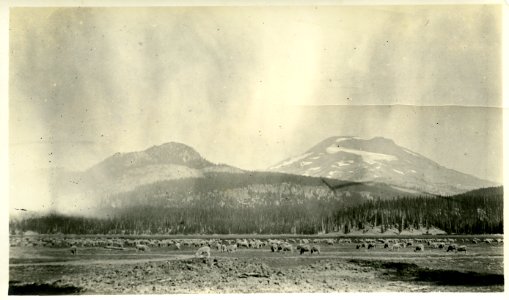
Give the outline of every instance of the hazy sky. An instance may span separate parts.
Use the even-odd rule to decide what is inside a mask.
[[[363,108],[357,105],[380,105],[399,104],[425,106],[455,105],[501,107],[501,6],[421,6],[265,7],[153,8],[13,8],[10,14],[10,164],[12,172],[26,177],[30,170],[61,167],[82,171],[113,153],[139,150],[170,141],[179,141],[192,146],[207,159],[249,169],[263,169],[286,158],[303,152],[321,140],[333,135],[385,136],[448,167],[496,181],[502,181],[502,115],[501,109],[396,107],[387,106]]]

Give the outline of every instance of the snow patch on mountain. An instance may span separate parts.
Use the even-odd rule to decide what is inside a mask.
[[[342,172],[338,171],[330,171],[329,173],[328,171],[328,176],[326,177],[333,178],[335,178],[333,177],[337,174],[339,174]]]
[[[337,137],[336,142],[340,143],[338,142],[353,140],[364,140],[358,137],[339,137],[341,138],[338,138]]]
[[[419,157],[420,155],[405,148],[402,148],[403,151],[414,156]]]
[[[306,158],[312,154],[313,153],[305,153],[303,154],[289,159],[284,161],[277,165],[270,168],[271,169],[275,169],[287,166],[292,164],[300,160],[302,160]]]
[[[390,155],[379,153],[365,151],[346,148],[342,147],[338,147],[337,145],[332,145],[326,148],[326,152],[329,154],[334,154],[340,152],[344,152],[354,154],[362,157],[364,161],[365,162],[369,164],[375,164],[379,162],[380,161],[392,161],[397,160],[397,157]]]
[[[393,171],[402,175],[406,174],[405,173],[401,171],[396,169],[392,169]]]
[[[337,163],[333,165],[333,167],[340,168],[343,166],[348,166],[354,161],[341,161],[337,162]]]

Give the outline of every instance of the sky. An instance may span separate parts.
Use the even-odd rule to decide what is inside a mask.
[[[501,6],[475,5],[414,6],[189,7],[143,8],[12,8],[10,12],[9,85],[9,161],[12,199],[22,202],[47,189],[47,177],[53,168],[84,170],[116,152],[138,151],[170,141],[181,142],[193,147],[208,160],[253,170],[264,169],[291,156],[300,154],[327,137],[345,135],[365,137],[384,136],[447,167],[502,183]],[[22,189],[28,179],[34,188],[29,191]]]

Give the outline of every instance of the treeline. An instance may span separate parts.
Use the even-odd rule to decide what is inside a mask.
[[[393,200],[369,201],[359,205],[336,211],[335,217],[342,226],[345,233],[353,229],[361,230],[370,227],[379,226],[381,232],[394,228],[400,231],[411,229],[429,229],[433,227],[443,230],[449,234],[503,234],[503,192],[501,188],[489,188],[451,197],[422,197],[410,198],[404,197]]]
[[[234,201],[240,192],[233,189],[198,196],[194,194],[186,201],[167,201],[174,198],[167,196],[165,190],[161,189],[161,197],[148,204],[131,203],[131,205],[109,209],[109,216],[102,218],[87,218],[55,214],[10,221],[11,232],[32,230],[41,233],[88,234],[242,234],[250,233],[267,234],[311,234],[333,232],[348,233],[352,230],[378,226],[382,232],[391,228],[396,228],[400,231],[412,228],[418,229],[435,227],[452,234],[482,234],[503,233],[503,192],[501,187],[450,197],[399,197],[388,200],[373,199],[360,201],[357,205],[346,205],[339,195],[333,193],[318,195],[309,194],[316,198],[314,202],[303,196],[298,201],[288,195],[298,195],[301,190],[289,183],[284,193],[282,189],[276,189],[273,195],[263,195],[267,198],[252,201],[253,197],[263,197],[249,189],[244,193],[250,202],[238,206],[240,200]],[[223,192],[232,193],[231,201],[226,200]]]

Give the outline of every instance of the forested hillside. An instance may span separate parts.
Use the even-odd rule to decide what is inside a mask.
[[[229,182],[225,176],[212,177],[210,182],[204,179],[184,179],[177,186],[160,183],[138,189],[134,192],[110,197],[103,201],[105,216],[98,218],[89,218],[54,214],[11,220],[11,232],[32,230],[41,233],[108,234],[218,234],[239,233],[277,234],[286,233],[309,234],[334,232],[347,233],[353,229],[361,229],[379,225],[382,231],[392,228],[404,229],[437,227],[451,234],[472,234],[503,233],[503,187],[485,189],[452,197],[414,196],[396,196],[376,199],[363,197],[366,186],[350,186],[340,193],[333,192],[322,184],[319,178],[307,179],[299,176],[285,177],[285,182],[270,185],[260,176],[253,175],[251,185],[245,187],[242,177],[233,176]],[[189,184],[196,188],[195,193],[189,193]],[[371,186],[373,192],[380,188]],[[347,193],[351,200],[345,202]]]
[[[370,201],[344,210],[338,210],[335,215],[335,219],[342,220],[338,223],[344,224],[343,228],[345,233],[353,228],[362,229],[372,226],[381,226],[381,232],[390,228],[397,228],[400,232],[404,229],[413,228],[417,229],[434,227],[439,228],[450,234],[470,234],[503,233],[503,187],[481,189],[451,197],[415,197],[411,198],[403,197],[393,200]]]

